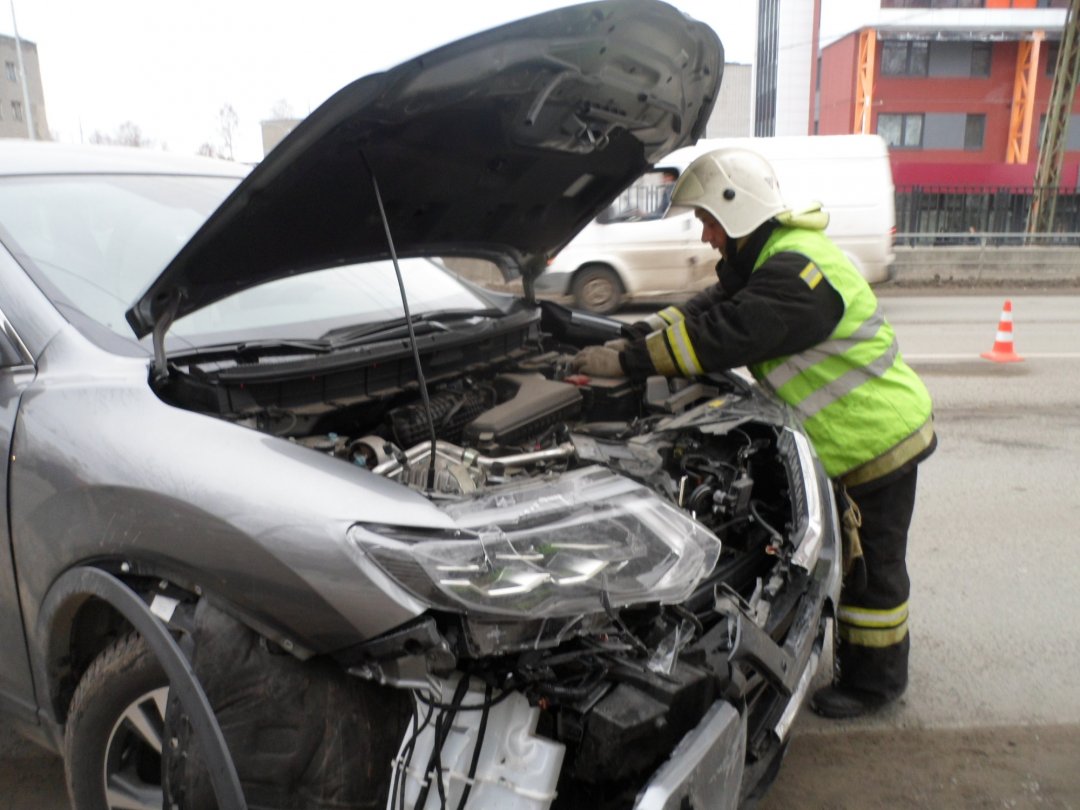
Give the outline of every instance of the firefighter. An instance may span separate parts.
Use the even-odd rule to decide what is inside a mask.
[[[700,156],[687,167],[672,192],[672,209],[692,208],[703,226],[702,239],[723,254],[717,266],[718,282],[678,307],[669,307],[630,328],[635,337],[581,350],[572,365],[585,374],[642,378],[654,375],[691,377],[746,365],[760,385],[794,408],[835,487],[844,530],[844,582],[838,614],[836,669],[834,681],[811,697],[811,709],[828,718],[856,717],[874,711],[899,697],[907,686],[909,654],[907,536],[915,499],[917,467],[936,447],[930,395],[921,380],[900,356],[895,336],[868,284],[850,261],[823,233],[828,218],[819,205],[794,213],[783,202],[772,167],[763,157],[747,149],[725,148]]]

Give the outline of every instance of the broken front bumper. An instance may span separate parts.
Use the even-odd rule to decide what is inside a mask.
[[[715,701],[691,732],[686,733],[637,796],[634,810],[676,810],[683,807],[734,808],[770,774],[769,764],[778,757],[817,670],[825,634],[825,621],[839,598],[840,574],[834,527],[827,524],[802,593],[792,611],[782,645],[774,641],[737,603],[720,600],[716,608],[727,616],[729,644],[723,654],[729,664],[748,667],[769,683],[769,697],[751,712],[740,699]],[[458,806],[464,795],[471,808],[513,807],[543,810],[554,802],[566,746],[535,733],[540,711],[517,692],[495,702],[477,681],[464,687],[455,677],[441,682],[434,700],[418,698],[416,717],[405,734],[394,764],[394,783],[388,808]],[[434,712],[457,703],[459,708],[450,720],[431,721]],[[827,508],[825,520],[831,524],[833,511]],[[436,753],[436,739],[441,733],[443,742]],[[748,768],[748,757],[757,764]]]
[[[722,700],[713,705],[699,724],[683,738],[670,757],[640,793],[634,810],[675,810],[686,807],[714,808],[720,810],[734,809],[768,772],[768,757],[761,767],[747,772],[745,765],[748,745],[780,752],[820,664],[826,616],[838,602],[841,577],[838,550],[833,539],[822,552],[813,572],[809,588],[802,597],[784,644],[779,646],[736,606],[728,605],[729,615],[737,628],[735,642],[728,657],[730,662],[748,661],[772,683],[779,696],[755,735],[748,727],[747,712],[739,712],[733,704]],[[824,537],[835,538],[835,532],[826,531]]]

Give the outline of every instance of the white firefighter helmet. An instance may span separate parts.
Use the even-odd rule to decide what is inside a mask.
[[[733,147],[719,149],[697,157],[684,171],[672,191],[671,209],[690,207],[704,209],[716,219],[730,237],[737,238],[747,235],[771,218],[788,209],[780,194],[774,170],[764,157],[748,149]]]

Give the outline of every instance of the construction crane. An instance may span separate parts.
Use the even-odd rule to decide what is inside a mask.
[[[1027,233],[1044,233],[1052,231],[1072,105],[1080,75],[1080,0],[1071,0],[1056,64],[1044,131],[1041,139],[1032,200],[1028,218]]]

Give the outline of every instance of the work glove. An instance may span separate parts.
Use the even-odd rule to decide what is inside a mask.
[[[603,345],[604,347],[612,349],[618,352],[625,350],[629,345],[630,341],[626,338],[619,338],[607,341]]]
[[[578,352],[571,361],[572,368],[586,374],[599,377],[624,377],[625,373],[620,362],[618,350],[604,346],[589,346]]]
[[[859,532],[862,524],[861,513],[857,505],[849,496],[843,484],[837,484],[835,488],[841,525],[842,567],[843,576],[842,583],[844,596],[849,600],[861,595],[867,587],[867,568]]]

